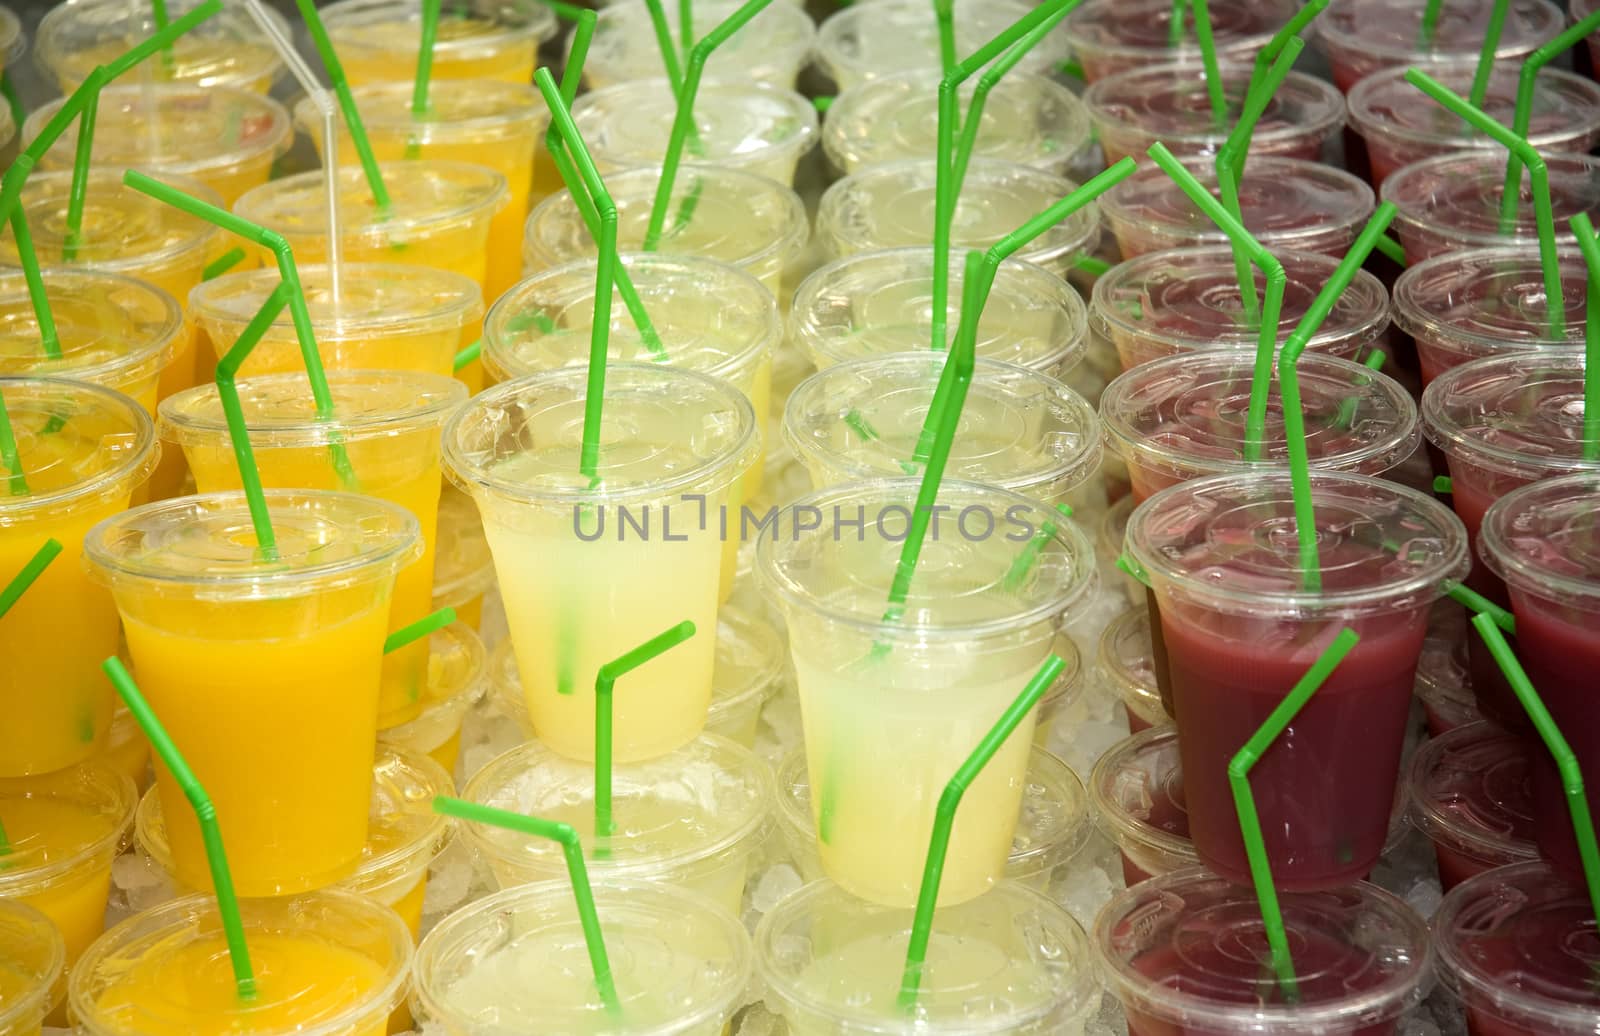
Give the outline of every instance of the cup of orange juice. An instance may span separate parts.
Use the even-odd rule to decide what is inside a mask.
[[[62,937],[49,918],[23,903],[0,900],[0,1032],[12,1036],[38,1036],[43,1020],[60,1002],[65,953]]]
[[[433,81],[485,77],[524,85],[532,81],[541,44],[555,35],[559,25],[549,7],[536,0],[469,0],[449,6],[439,18],[432,60]],[[320,11],[330,39],[338,52],[349,82],[356,86],[385,81],[405,81],[409,85],[415,74],[420,46],[421,0],[341,0]]]
[[[468,709],[481,698],[487,685],[486,653],[479,636],[469,627],[457,621],[436,632],[425,642],[428,649],[427,677],[418,715],[407,722],[379,730],[379,743],[393,749],[428,756],[448,773],[454,774],[460,753],[462,725]]]

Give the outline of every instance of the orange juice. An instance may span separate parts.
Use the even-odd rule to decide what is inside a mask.
[[[436,632],[424,642],[429,650],[426,685],[419,714],[408,722],[379,730],[380,743],[396,749],[430,757],[447,773],[454,773],[459,756],[461,729],[466,712],[482,695],[487,684],[487,668],[485,651],[477,633],[459,621]]]
[[[538,0],[471,0],[446,6],[439,17],[431,71],[433,81],[481,78],[528,85],[534,76],[540,44],[556,34],[558,27],[554,14]],[[389,81],[413,81],[420,44],[421,3],[417,0],[343,0],[323,8],[321,15],[352,86]]]
[[[49,918],[24,903],[0,900],[0,1033],[4,1036],[38,1036],[44,1018],[60,1001],[65,950],[61,935]]]

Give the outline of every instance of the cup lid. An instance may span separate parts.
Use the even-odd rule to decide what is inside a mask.
[[[0,1026],[7,1031],[23,1031],[38,1024],[59,1002],[60,981],[65,965],[66,950],[62,936],[52,921],[34,908],[20,901],[0,900],[0,960],[4,960],[7,976],[7,998],[0,1010]]]
[[[495,573],[492,558],[477,507],[470,497],[449,486],[445,486],[440,497],[434,561],[434,607],[450,606],[459,607],[485,592],[495,583]]]
[[[1537,859],[1530,753],[1522,738],[1504,732],[1491,723],[1479,721],[1428,739],[1416,752],[1411,762],[1408,786],[1413,821],[1431,838],[1498,863]]]
[[[1453,601],[1441,600],[1430,610],[1428,627],[1417,668],[1415,692],[1425,708],[1451,725],[1462,725],[1479,719],[1467,652],[1468,637],[1477,635],[1469,629],[1465,611]]]
[[[797,5],[782,2],[770,4],[714,51],[705,68],[709,75],[791,86],[796,65],[804,65],[818,31],[809,15]],[[659,47],[644,0],[626,0],[602,6],[585,67],[604,71],[606,81],[664,74]],[[697,40],[728,18],[740,6],[736,0],[696,0],[692,9],[692,34]],[[686,53],[688,49],[680,40],[681,24],[676,8],[667,20],[668,36]]]
[[[1501,200],[1504,190],[1506,159],[1503,150],[1498,148],[1438,155],[1409,164],[1391,174],[1380,187],[1381,198],[1397,205],[1396,221],[1401,225],[1412,224],[1428,235],[1446,240],[1451,251],[1521,244],[1533,247],[1537,240],[1534,206],[1526,202],[1519,204],[1511,232],[1501,232]],[[1600,218],[1600,157],[1555,151],[1544,155],[1558,243],[1572,245],[1575,239],[1567,224],[1579,212]],[[1524,185],[1524,197],[1532,189]]]
[[[467,163],[422,159],[379,163],[380,175],[390,196],[392,212],[381,216],[362,168],[342,165],[338,170],[342,239],[370,239],[391,246],[403,245],[408,236],[441,232],[461,223],[490,217],[508,202],[506,177],[490,168]],[[323,171],[319,170],[276,179],[245,192],[232,207],[237,216],[292,238],[327,234],[327,196]]]
[[[1583,406],[1584,360],[1576,350],[1524,353],[1475,360],[1444,372],[1424,390],[1422,405],[1423,428],[1431,442],[1448,455],[1469,458],[1473,466],[1529,478],[1544,478],[1586,470],[1600,470],[1600,461],[1585,459]]]
[[[87,862],[102,858],[108,863],[124,846],[133,822],[138,793],[131,779],[106,764],[91,762],[58,771],[21,778],[0,779],[0,811],[9,844],[5,867],[0,869],[0,901],[41,896]]]
[[[0,7],[0,62],[8,64],[20,56],[25,44],[21,22],[17,15],[8,8]]]
[[[1189,834],[1190,825],[1179,754],[1177,729],[1168,720],[1119,742],[1102,755],[1091,774],[1087,788],[1097,816],[1118,845],[1137,845],[1181,865],[1198,862],[1198,856]]]
[[[220,232],[214,225],[123,185],[120,170],[91,167],[81,225],[85,232],[72,263],[135,276],[153,266],[188,260],[199,266],[208,256]],[[64,265],[63,252],[68,234],[67,215],[72,172],[35,172],[28,177],[20,196],[40,266]],[[198,181],[182,176],[162,174],[159,180],[218,208],[227,208],[215,191]],[[12,266],[21,265],[14,236],[0,237],[0,262]]]
[[[1087,0],[1066,17],[1065,33],[1074,51],[1130,60],[1198,60],[1202,49],[1185,32],[1185,41],[1174,48],[1171,43],[1172,4],[1157,0]],[[1299,10],[1294,0],[1269,0],[1263,4],[1242,0],[1215,0],[1208,4],[1214,44],[1219,57],[1250,59]],[[1316,22],[1307,28],[1316,30]]]
[[[1592,462],[1591,470],[1565,477],[1541,480],[1516,489],[1497,500],[1486,513],[1479,535],[1479,550],[1489,567],[1510,584],[1542,598],[1574,603],[1590,611],[1600,610],[1600,515],[1595,508],[1600,495],[1600,462]]]
[[[1364,138],[1394,138],[1408,147],[1426,147],[1438,150],[1485,149],[1503,158],[1503,147],[1442,106],[1431,102],[1404,78],[1410,64],[1373,72],[1354,86],[1347,97],[1351,126]],[[1600,134],[1600,83],[1562,70],[1546,67],[1535,81],[1527,140],[1543,154],[1547,149],[1573,150],[1569,142]],[[1492,118],[1509,127],[1513,122],[1520,80],[1516,65],[1502,65],[1491,70],[1484,102],[1479,107]],[[1476,72],[1476,61],[1463,59],[1422,63],[1423,70],[1460,95],[1467,96]]]
[[[1482,356],[1510,351],[1569,346],[1581,347],[1581,322],[1587,287],[1586,264],[1575,247],[1558,251],[1562,288],[1562,310],[1573,333],[1562,339],[1549,338],[1545,289],[1538,249],[1526,245],[1518,248],[1487,248],[1437,256],[1408,267],[1395,281],[1393,293],[1395,326],[1412,337],[1449,341],[1452,349]]]
[[[67,378],[0,377],[0,389],[12,426],[20,464],[29,489],[28,495],[0,495],[0,518],[16,521],[41,508],[53,509],[113,493],[125,495],[151,472],[159,455],[152,421],[142,407],[119,392]]]
[[[1430,48],[1419,48],[1425,4],[1395,4],[1388,0],[1337,0],[1318,21],[1318,30],[1329,42],[1347,50],[1355,50],[1385,65],[1411,65],[1416,59],[1437,56],[1476,57],[1481,50],[1494,4],[1489,0],[1475,0],[1447,5],[1439,10]],[[1513,0],[1505,15],[1495,62],[1502,68],[1517,68],[1517,57],[1528,54],[1562,30],[1565,21],[1559,8],[1546,0]]]
[[[434,632],[428,639],[429,659],[425,683],[418,702],[422,711],[414,720],[379,730],[379,741],[404,751],[413,746],[431,752],[460,731],[465,711],[480,699],[488,683],[487,653],[478,634],[462,622],[454,622]]]
[[[80,84],[95,67],[152,35],[158,28],[152,5],[131,5],[119,0],[75,0],[50,7],[39,24],[34,50],[35,60],[69,90]],[[189,30],[171,48],[175,60],[170,68],[161,63],[143,66],[157,79],[190,81],[202,87],[237,86],[265,90],[284,63],[270,40],[247,11],[229,6]],[[169,0],[166,7],[169,18],[176,20],[199,6],[201,0]],[[265,13],[285,39],[293,38],[285,17],[270,6]]]
[[[539,44],[555,36],[559,28],[554,12],[538,0],[476,0],[451,9],[450,16],[439,19],[434,48],[437,57],[471,61],[477,48],[500,46],[531,38]],[[324,7],[321,12],[331,42],[338,48],[408,51],[413,58],[420,43],[422,0],[342,0]]]
[[[367,131],[403,132],[423,143],[467,142],[486,145],[500,134],[537,132],[548,124],[549,116],[537,89],[530,84],[487,79],[435,79],[430,82],[427,113],[419,116],[412,112],[413,84],[409,77],[403,81],[365,83],[352,87],[353,97]],[[293,107],[295,125],[317,140],[322,130],[322,115],[314,100],[306,96]],[[435,46],[442,51],[446,41],[439,39]],[[530,6],[543,8],[536,1]],[[341,5],[327,7],[328,12]]]
[[[689,153],[692,161],[725,167],[756,169],[790,156],[797,157],[813,148],[819,132],[816,107],[802,94],[749,79],[707,79],[700,84],[695,103],[694,138],[703,150]],[[674,93],[665,78],[645,78],[616,83],[584,94],[573,105],[572,115],[592,156],[599,162],[617,166],[661,165],[679,107]]]
[[[1155,670],[1148,608],[1135,606],[1124,612],[1107,625],[1100,639],[1097,657],[1097,673],[1129,711],[1150,726],[1171,723],[1161,700]],[[1122,545],[1120,538],[1116,545],[1119,553]]]
[[[478,321],[483,312],[482,294],[476,282],[463,275],[423,266],[383,263],[342,263],[338,298],[336,302],[328,265],[301,265],[298,273],[317,340],[351,338],[364,339],[386,332],[394,325],[404,325],[407,332],[463,328]],[[200,284],[190,294],[189,311],[197,322],[229,325],[211,336],[231,342],[258,311],[282,279],[275,268],[231,272]],[[274,319],[273,329],[292,329],[292,315],[286,309]]]
[[[822,22],[817,34],[816,47],[818,64],[841,86],[899,72],[937,68],[940,47],[937,24],[921,0],[879,0],[873,4],[839,10]],[[969,54],[1017,22],[1033,9],[1019,0],[988,0],[981,4],[954,4],[952,8],[956,53]],[[1017,67],[1020,71],[1045,72],[1068,56],[1068,47],[1061,32],[1048,34],[1030,51],[1023,56]]]
[[[44,286],[59,342],[60,358],[46,356],[40,344],[39,326],[23,273],[0,271],[0,371],[16,375],[37,374],[62,376],[119,389],[128,388],[141,377],[153,378],[182,349],[183,313],[176,301],[163,291],[141,280],[92,269],[52,268]]]

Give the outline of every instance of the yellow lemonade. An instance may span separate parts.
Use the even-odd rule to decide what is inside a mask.
[[[49,918],[21,901],[0,900],[0,1036],[38,1036],[44,1017],[54,1009],[64,991],[61,979],[65,962],[65,949],[61,935]]]
[[[537,63],[539,46],[558,32],[557,20],[549,8],[536,0],[467,0],[443,6],[437,26],[431,74],[433,80],[490,79],[519,84],[531,83]],[[416,71],[420,39],[421,3],[416,0],[343,0],[323,8],[322,17],[350,84],[358,87],[377,82],[412,81]]]
[[[459,753],[461,729],[467,710],[481,697],[487,684],[487,665],[483,644],[472,628],[458,621],[438,631],[424,641],[428,653],[425,689],[420,702],[420,712],[408,722],[379,729],[380,743],[398,750],[431,757],[447,773],[454,773]]]

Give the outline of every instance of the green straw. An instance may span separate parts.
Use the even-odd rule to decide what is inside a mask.
[[[689,53],[694,43],[694,34],[692,8],[691,0],[679,0],[680,46],[685,63],[687,63]]]
[[[696,627],[692,621],[685,620],[601,666],[597,672],[595,680],[596,711],[595,728],[595,838],[604,838],[614,833],[615,827],[612,819],[614,687],[617,679],[641,666],[695,635]]]
[[[1442,6],[1442,0],[1427,0],[1420,23],[1416,47],[1417,51],[1432,52],[1435,33]]]
[[[1251,770],[1358,642],[1359,636],[1346,627],[1340,632],[1228,764],[1227,772],[1235,803],[1241,833],[1270,951],[1272,966],[1281,988],[1291,1003],[1298,1001],[1299,995],[1287,934],[1249,778]]]
[[[901,1008],[910,1012],[918,998],[939,889],[956,812],[967,789],[1019,725],[1031,712],[1065,667],[1064,660],[1052,653],[948,782],[939,798],[909,939],[899,998]]]
[[[152,0],[152,13],[155,25],[158,31],[166,28],[169,23],[169,18],[165,0]],[[162,51],[163,66],[170,67],[175,63],[170,47],[163,45]]]
[[[237,371],[288,302],[291,290],[286,282],[280,281],[242,332],[239,338],[218,363],[215,378],[242,486],[257,539],[258,550],[263,560],[274,561],[278,558],[275,535],[248,433],[236,384]]]
[[[1196,38],[1201,54],[1208,97],[1214,122],[1219,129],[1227,124],[1227,104],[1214,41],[1207,0],[1191,0],[1194,17]]]
[[[1400,266],[1404,268],[1407,264],[1403,247],[1400,243],[1387,235],[1377,239],[1376,250]]]
[[[202,281],[208,281],[216,278],[227,272],[247,258],[247,253],[241,248],[235,247],[230,249],[204,267],[202,271]]]
[[[1458,582],[1450,581],[1445,583],[1443,588],[1446,595],[1460,604],[1475,615],[1485,615],[1506,634],[1512,636],[1516,635],[1515,619],[1512,613]]]
[[[421,0],[421,18],[419,48],[412,98],[411,111],[414,116],[425,116],[430,109],[429,94],[433,62],[433,52],[436,40],[441,0]]]
[[[1600,27],[1600,10],[1596,10],[1533,52],[1523,63],[1520,73],[1512,131],[1515,135],[1526,138],[1530,130],[1534,95],[1539,74],[1553,59],[1570,48]],[[1501,226],[1509,226],[1514,223],[1519,193],[1522,165],[1520,156],[1513,150],[1508,155],[1506,178],[1502,196],[1501,215]]]
[[[954,0],[933,0],[938,33],[942,73],[947,75],[956,67],[957,59],[954,25]]]
[[[1172,4],[1168,32],[1168,47],[1175,49],[1182,45],[1184,34],[1184,23],[1185,13],[1188,7],[1188,0],[1172,0]]]
[[[1470,89],[1469,100],[1474,107],[1482,107],[1486,98],[1496,52],[1503,31],[1503,27],[1509,8],[1510,0],[1493,0],[1490,15]]]
[[[1256,54],[1246,97],[1258,89],[1289,40],[1298,36],[1325,10],[1331,0],[1310,0],[1280,29],[1263,49]]]
[[[407,646],[455,622],[457,618],[454,608],[448,606],[439,609],[420,619],[389,634],[384,641],[383,653],[388,654]]]
[[[1580,213],[1570,223],[1588,270],[1586,301],[1584,371],[1583,459],[1589,462],[1600,460],[1600,241],[1596,241],[1595,230],[1587,213]]]
[[[256,987],[243,925],[215,809],[208,795],[120,660],[114,656],[105,659],[101,667],[193,808],[200,827],[239,999],[249,1001],[255,997]]]
[[[483,339],[479,338],[456,354],[453,361],[453,371],[460,371],[481,357]]]
[[[62,551],[62,544],[53,537],[47,539],[35,554],[0,592],[0,618],[4,617],[44,571]]]
[[[1586,888],[1596,921],[1600,924],[1600,853],[1585,792],[1585,782],[1578,762],[1570,746],[1552,718],[1500,630],[1487,615],[1477,615],[1472,622],[1556,763],[1567,800],[1583,870]]]
[[[681,81],[681,74],[676,48],[671,38],[669,25],[661,0],[645,0],[646,6],[671,90],[675,96],[679,93]],[[572,61],[569,57],[569,68]],[[592,18],[594,12],[589,12]]]
[[[386,215],[391,207],[391,200],[381,176],[380,170],[341,63],[323,25],[313,0],[295,0],[316,49],[322,61],[344,118],[379,215]],[[324,174],[335,177],[337,170],[331,157]],[[328,145],[332,149],[333,142],[329,140]]]
[[[1565,337],[1565,314],[1558,311],[1563,295],[1554,234],[1554,221],[1546,164],[1525,138],[1517,135],[1420,70],[1413,67],[1404,74],[1407,81],[1521,158],[1528,171],[1533,193],[1542,272],[1547,296],[1547,318],[1550,337],[1558,339]]]
[[[30,492],[23,469],[8,408],[4,401],[3,394],[0,394],[0,461],[7,470],[10,496],[27,496]]]
[[[621,1010],[578,834],[570,825],[515,813],[446,796],[433,799],[433,810],[440,814],[559,842],[562,847],[596,985],[607,1010],[615,1017]]]

